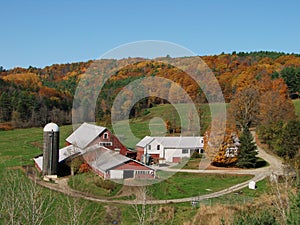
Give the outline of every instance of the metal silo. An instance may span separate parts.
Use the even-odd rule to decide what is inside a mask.
[[[43,175],[57,175],[58,164],[59,154],[59,126],[54,123],[50,123],[45,126],[43,130],[44,133],[43,138],[44,136],[43,156]]]

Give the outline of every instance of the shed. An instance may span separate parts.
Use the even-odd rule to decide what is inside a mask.
[[[256,188],[256,182],[254,181],[250,181],[248,186],[249,188],[250,189],[255,190]]]
[[[84,151],[78,148],[71,145],[69,146],[67,146],[59,150],[59,158],[58,163],[61,163],[65,161],[70,158],[74,157],[83,153]],[[33,159],[35,163],[36,168],[41,172],[42,172],[43,168],[43,155],[39,155],[41,156],[38,156]]]

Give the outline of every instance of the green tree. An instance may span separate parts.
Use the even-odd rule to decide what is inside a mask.
[[[278,138],[281,134],[284,122],[279,122],[278,123],[259,125],[258,128],[258,134],[261,141],[263,143],[267,144],[269,149],[273,150],[276,142]]]
[[[300,67],[295,67],[297,68],[291,67],[287,67],[282,70],[280,74],[281,76],[284,80],[288,87],[289,91],[292,95],[294,93],[299,93],[300,91]]]
[[[11,98],[8,93],[4,92],[1,94],[0,95],[0,121],[3,122],[9,121],[11,119],[12,109]]]
[[[245,127],[242,134],[240,138],[240,144],[238,158],[236,165],[239,167],[244,168],[253,168],[255,167],[257,162],[257,158],[256,155],[258,154],[256,150],[257,150],[256,144],[253,141],[253,137],[251,133],[250,132],[248,127]]]
[[[290,158],[288,159],[293,159],[296,154],[300,151],[300,121],[295,121],[291,120],[284,126],[282,132],[279,137],[275,145],[275,150],[279,156],[284,156]]]

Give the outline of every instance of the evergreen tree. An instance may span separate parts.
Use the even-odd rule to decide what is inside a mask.
[[[242,134],[240,138],[240,144],[238,158],[236,165],[239,167],[244,168],[253,168],[255,167],[257,162],[257,158],[256,155],[258,154],[256,150],[257,150],[256,144],[253,141],[253,137],[251,133],[250,132],[248,127],[245,127]]]
[[[295,121],[291,120],[284,126],[280,135],[276,142],[275,149],[276,153],[280,156],[283,157],[287,157],[288,159],[292,159],[296,156],[300,149],[300,121]]]

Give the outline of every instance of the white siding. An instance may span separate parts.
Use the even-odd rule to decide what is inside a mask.
[[[165,156],[163,154],[164,148],[165,147],[155,140],[153,141],[144,148],[144,153],[148,152],[146,153],[151,154],[159,154],[161,159],[162,158]],[[160,150],[157,150],[157,146],[160,145]],[[150,145],[150,150],[149,148]]]
[[[123,179],[123,170],[110,170],[110,179]]]
[[[182,153],[182,149],[165,149],[165,157],[167,162],[171,162],[173,161],[173,157],[179,157],[181,158],[190,157],[190,150],[188,150],[188,153]]]

